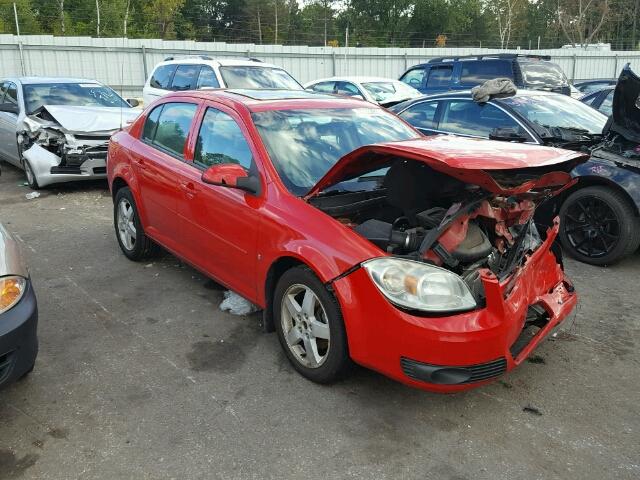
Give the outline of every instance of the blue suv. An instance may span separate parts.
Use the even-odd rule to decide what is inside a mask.
[[[467,90],[488,80],[501,77],[511,79],[518,88],[550,91],[570,95],[570,84],[565,74],[557,64],[551,62],[549,56],[514,54],[492,54],[481,55],[433,58],[426,63],[413,66],[401,76],[400,80],[426,94],[440,93],[455,90]]]

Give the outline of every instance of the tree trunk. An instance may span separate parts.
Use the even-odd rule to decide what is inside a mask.
[[[59,0],[60,10],[61,28],[61,32],[64,37],[65,34],[65,28],[64,9],[64,0]]]
[[[123,37],[125,37],[126,39],[127,33],[127,26],[129,13],[130,5],[130,0],[127,0],[124,18],[123,29]]]
[[[97,22],[96,29],[97,37],[100,37],[100,9],[99,0],[96,0],[96,8]]]
[[[258,3],[257,16],[258,26],[259,40],[259,44],[262,44],[262,33],[261,26],[260,7]]]

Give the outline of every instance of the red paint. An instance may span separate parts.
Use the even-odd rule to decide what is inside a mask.
[[[109,185],[123,181],[132,189],[146,234],[203,272],[262,307],[266,306],[265,289],[267,274],[273,263],[286,256],[307,264],[324,283],[329,282],[363,261],[386,254],[350,228],[289,193],[280,181],[251,119],[252,110],[362,107],[363,103],[344,99],[257,101],[222,91],[171,93],[153,104],[174,101],[192,102],[200,105],[185,146],[184,161],[168,155],[139,140],[148,109],[129,128],[115,134],[110,142],[108,168]],[[428,364],[465,365],[487,362],[505,356],[510,369],[520,363],[551,329],[563,319],[575,305],[577,297],[564,288],[565,275],[549,249],[558,229],[556,224],[542,246],[508,279],[501,283],[488,271],[481,272],[487,298],[487,306],[470,312],[435,318],[411,315],[396,308],[384,298],[361,267],[332,283],[343,313],[351,355],[355,361],[405,383],[421,388],[439,391],[455,391],[479,385],[441,386],[412,381],[401,372],[399,360],[402,355]],[[446,137],[364,147],[347,156],[358,162],[371,161],[383,164],[392,155],[424,161],[435,169],[503,193],[525,191],[533,185],[557,185],[567,180],[566,173],[551,173],[517,187],[501,188],[486,171],[503,168],[509,169],[579,161],[580,155],[555,149]],[[201,170],[192,163],[197,134],[207,105],[230,114],[239,125],[251,148],[261,186],[260,195],[204,183]],[[509,347],[520,333],[529,304],[540,302],[552,317],[550,323],[517,359],[510,358]],[[529,215],[527,205],[522,202],[510,212],[484,205],[475,213],[495,218],[496,224],[521,222]],[[350,170],[346,163],[341,162],[325,178],[326,182]],[[220,180],[225,174],[221,168],[211,174]],[[239,172],[228,166],[228,175],[237,177]],[[373,158],[363,153],[376,153]]]

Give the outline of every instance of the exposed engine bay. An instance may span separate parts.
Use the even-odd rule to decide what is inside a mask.
[[[461,276],[478,302],[482,301],[483,294],[479,269],[489,269],[500,280],[507,278],[525,260],[525,256],[540,246],[546,234],[546,227],[540,234],[533,218],[536,205],[553,195],[552,190],[540,189],[509,197],[491,193],[473,184],[463,182],[421,163],[409,160],[397,159],[382,177],[378,177],[377,187],[369,191],[346,192],[342,191],[327,191],[320,196],[309,199],[310,203],[347,226],[385,251],[396,256],[425,262],[448,269]],[[521,182],[516,175],[505,175],[504,181]]]
[[[59,181],[60,177],[78,175],[88,176],[106,175],[106,159],[109,139],[112,133],[125,122],[138,115],[136,110],[133,116],[130,108],[120,113],[120,109],[108,108],[64,106],[44,106],[27,116],[18,124],[17,139],[21,156],[27,160],[40,186]]]

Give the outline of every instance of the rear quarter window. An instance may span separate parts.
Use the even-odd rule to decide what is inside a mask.
[[[154,71],[150,80],[150,86],[154,88],[159,88],[167,90],[169,89],[172,77],[175,71],[176,71],[177,65],[161,65]]]
[[[460,83],[467,85],[476,85],[481,84],[488,80],[496,78],[508,78],[513,79],[514,76],[512,62],[503,60],[480,60],[476,61],[460,61],[461,67]]]

